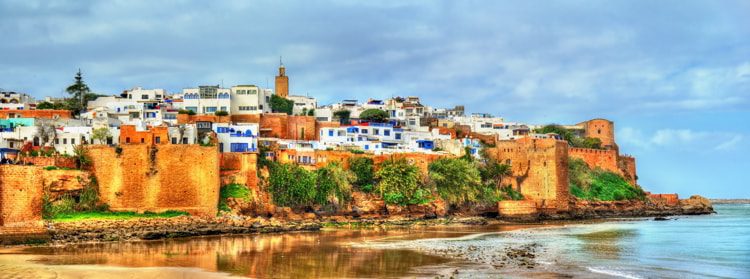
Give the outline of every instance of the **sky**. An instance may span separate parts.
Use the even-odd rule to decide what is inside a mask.
[[[712,198],[750,198],[750,85],[750,1],[381,1],[173,1],[66,1],[0,0],[0,89],[25,92],[37,97],[61,97],[80,67],[91,90],[101,94],[117,94],[132,87],[163,88],[171,92],[200,85],[254,84],[271,87],[282,55],[293,94],[315,96],[321,105],[348,99],[387,98],[393,96],[420,96],[425,104],[440,107],[464,104],[468,112],[486,112],[514,121],[536,124],[560,123],[571,124],[598,117],[614,120],[620,151],[637,157],[639,182],[647,191],[680,194],[683,198],[697,193]]]

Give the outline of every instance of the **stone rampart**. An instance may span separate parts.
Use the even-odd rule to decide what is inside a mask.
[[[219,155],[216,147],[203,147],[196,145],[163,145],[159,146],[137,144],[121,146],[119,151],[114,148],[106,146],[90,146],[87,151],[92,161],[93,171],[99,185],[100,201],[109,205],[112,211],[133,211],[142,212],[147,211],[160,212],[168,210],[178,210],[187,211],[192,214],[212,216],[216,214],[220,187],[219,168]]]
[[[43,199],[42,178],[44,170],[40,167],[32,166],[10,165],[0,165],[0,244],[6,244],[20,243],[34,239],[43,238],[47,238],[42,219],[42,205]]]
[[[556,211],[565,211],[568,207],[569,188],[568,173],[568,150],[566,142],[553,139],[543,139],[523,138],[518,140],[498,141],[495,148],[488,149],[488,154],[496,159],[501,163],[511,165],[511,175],[503,179],[503,184],[510,185],[515,189],[523,194],[525,198],[536,202],[538,209],[551,212]]]
[[[498,202],[498,212],[500,216],[505,217],[533,217],[537,215],[538,211],[537,212],[536,202],[529,200],[506,200]]]
[[[77,166],[75,158],[69,157],[54,156],[50,157],[37,156],[33,157],[21,157],[21,164],[27,164],[46,167],[47,166],[53,166],[63,168],[76,168]]]
[[[257,173],[257,153],[221,153],[220,166],[222,174],[222,185],[233,183],[242,184],[248,186],[248,188],[257,190],[259,179]]]

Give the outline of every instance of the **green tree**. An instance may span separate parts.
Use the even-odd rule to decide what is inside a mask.
[[[59,109],[65,109],[65,105],[61,103],[53,103],[44,101],[37,104],[36,109],[40,110]]]
[[[468,202],[474,202],[478,201],[482,193],[482,183],[479,171],[473,162],[457,158],[441,158],[431,163],[428,168],[430,181],[442,198],[446,201],[452,204],[458,204]]]
[[[338,118],[340,123],[342,124],[346,124],[349,123],[351,112],[348,110],[338,110],[333,113],[334,117]]]
[[[68,108],[76,114],[78,114],[85,109],[86,103],[86,97],[90,94],[90,90],[83,80],[82,73],[79,69],[75,77],[75,82],[71,85],[66,88],[66,92],[72,96],[68,101]]]
[[[574,136],[572,132],[560,125],[556,124],[550,124],[534,130],[534,132],[541,134],[553,133],[557,134],[563,138],[565,140],[570,142],[571,140]]]
[[[107,128],[102,127],[104,128],[98,128],[93,130],[92,133],[92,140],[98,140],[100,144],[104,144],[106,141],[111,135],[110,130]]]
[[[315,114],[315,109],[311,109],[309,110],[308,110],[306,115],[309,116],[314,116]]]
[[[226,111],[222,110],[218,111],[217,110],[214,114],[217,116],[227,116],[230,114]]]
[[[289,115],[293,115],[293,110],[294,102],[291,100],[281,97],[277,95],[273,95],[272,94],[270,103],[272,111],[272,112],[281,113],[285,113]]]
[[[316,184],[317,178],[316,173],[308,171],[297,165],[293,164],[281,164],[273,163],[270,168],[269,179],[269,189],[272,195],[273,200],[276,205],[293,207],[298,206],[310,206],[314,204],[316,196]]]
[[[349,159],[349,168],[356,176],[356,181],[353,183],[361,189],[372,189],[372,185],[375,183],[374,178],[374,169],[373,167],[374,163],[372,159],[368,157],[353,157]]]
[[[350,171],[345,169],[336,163],[331,163],[326,166],[317,170],[317,186],[315,198],[316,203],[321,205],[332,204],[342,206],[351,200],[352,186],[352,182],[356,181],[356,176]]]
[[[429,191],[423,188],[420,182],[421,178],[421,174],[419,168],[411,164],[404,158],[386,160],[380,165],[380,169],[376,172],[376,176],[379,180],[378,189],[381,195],[387,203],[396,204],[419,204],[429,201]]]
[[[359,118],[361,119],[370,121],[375,122],[382,122],[386,121],[389,117],[388,113],[382,110],[378,109],[368,109],[359,114]]]

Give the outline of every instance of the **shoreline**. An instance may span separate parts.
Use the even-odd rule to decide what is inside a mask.
[[[164,218],[149,218],[122,220],[85,220],[73,222],[63,222],[45,221],[46,235],[38,237],[30,236],[25,242],[8,244],[0,246],[3,250],[16,247],[47,246],[51,247],[93,243],[141,241],[184,238],[202,236],[305,232],[323,230],[329,228],[358,229],[380,228],[384,229],[395,228],[454,226],[533,225],[584,224],[623,220],[658,218],[695,215],[706,215],[715,213],[712,208],[688,212],[676,210],[649,210],[627,211],[598,210],[594,209],[588,210],[571,211],[566,214],[510,217],[456,216],[435,217],[429,216],[410,217],[394,216],[370,218],[366,217],[337,216],[295,220],[229,215],[210,218],[187,216]]]

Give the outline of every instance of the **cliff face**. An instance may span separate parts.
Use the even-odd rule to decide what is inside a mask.
[[[573,199],[570,200],[570,211],[562,214],[546,216],[547,218],[556,219],[585,219],[615,217],[639,217],[658,216],[681,215],[691,215],[710,214],[715,213],[709,200],[698,195],[694,195],[687,199],[680,200],[676,205],[664,203],[649,199],[645,200],[615,201],[589,201]]]

